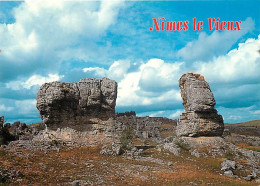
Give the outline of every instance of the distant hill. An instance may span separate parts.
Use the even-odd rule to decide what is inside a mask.
[[[260,128],[260,118],[259,120],[255,120],[244,122],[231,124],[227,123],[226,126],[234,126],[249,127],[255,127]]]
[[[229,129],[230,132],[242,135],[253,136],[260,136],[260,120],[254,120],[245,122],[240,123],[230,124],[225,124],[225,128]]]

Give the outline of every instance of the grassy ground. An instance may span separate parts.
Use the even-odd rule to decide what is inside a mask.
[[[144,153],[144,157],[140,160],[133,160],[127,159],[122,156],[114,157],[99,154],[100,146],[96,147],[91,147],[65,148],[59,151],[52,150],[46,153],[42,152],[30,152],[23,149],[19,149],[19,153],[7,152],[1,149],[0,156],[0,166],[21,171],[25,177],[10,180],[10,185],[71,185],[72,181],[77,180],[83,180],[86,184],[101,185],[190,185],[194,184],[203,185],[226,185],[230,186],[247,185],[257,185],[254,181],[252,182],[231,178],[221,175],[220,164],[224,158],[198,158],[191,156],[184,149],[181,156],[177,157],[166,151],[158,152],[155,148],[147,149]]]

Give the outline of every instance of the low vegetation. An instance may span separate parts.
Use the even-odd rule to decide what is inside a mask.
[[[5,167],[9,170],[17,170],[24,174],[24,176],[12,179],[12,185],[37,185],[41,182],[41,185],[70,185],[75,180],[81,180],[87,185],[93,184],[98,185],[190,185],[194,184],[201,185],[241,185],[246,186],[257,184],[253,181],[249,182],[248,181],[231,178],[221,175],[220,168],[220,163],[223,161],[222,158],[197,158],[190,155],[187,151],[183,151],[182,156],[175,156],[163,150],[159,152],[154,148],[147,149],[144,153],[149,154],[150,160],[130,160],[126,159],[122,156],[105,156],[99,154],[101,147],[98,146],[94,147],[76,147],[72,148],[66,147],[59,151],[53,150],[45,152],[30,152],[19,148],[19,153],[5,152],[0,157],[0,167]],[[172,161],[172,166],[167,163]]]

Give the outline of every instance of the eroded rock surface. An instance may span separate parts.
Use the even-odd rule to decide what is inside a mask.
[[[3,125],[4,121],[4,116],[1,116],[0,119],[0,145],[1,145],[5,143],[4,134],[4,129]]]
[[[218,114],[216,109],[214,107],[216,103],[212,92],[210,88],[208,83],[205,81],[204,77],[198,74],[191,73],[187,73],[182,75],[179,81],[179,86],[181,90],[181,95],[183,100],[183,104],[186,111],[181,115],[177,125],[176,132],[178,136],[221,136],[224,129],[224,125],[222,116]]]
[[[87,131],[91,130],[92,124],[97,122],[98,120],[105,121],[109,119],[115,117],[115,109],[117,93],[117,83],[114,81],[107,78],[97,79],[91,79],[83,79],[76,83],[55,82],[47,83],[41,86],[41,87],[37,94],[37,108],[39,111],[42,119],[49,129],[55,130],[59,128],[64,128],[69,127],[74,129],[78,131]]]

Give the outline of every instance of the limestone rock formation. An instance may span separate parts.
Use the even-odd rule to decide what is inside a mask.
[[[37,94],[37,108],[39,111],[42,119],[49,129],[55,130],[59,128],[64,128],[69,127],[79,131],[86,131],[91,130],[91,125],[88,124],[97,123],[97,120],[101,120],[104,121],[115,117],[115,109],[117,94],[117,83],[114,81],[107,78],[97,79],[89,79],[83,79],[78,82],[74,83],[56,82],[47,83],[43,84]]]
[[[214,108],[215,104],[215,100],[212,92],[210,88],[208,83],[205,81],[204,77],[199,74],[189,73],[185,73],[187,74],[183,74],[179,80],[179,86],[181,90],[181,94],[185,111],[180,117],[177,124],[176,133],[179,136],[221,136],[223,132],[224,128],[223,119],[221,115],[218,115],[217,110]]]
[[[0,145],[2,145],[6,144],[10,141],[14,140],[14,136],[12,136],[9,132],[8,128],[7,128],[5,124],[4,126],[4,116],[1,116],[0,119]]]
[[[3,128],[4,120],[4,116],[1,116],[0,119],[0,145],[4,144],[5,143],[4,134],[4,126]]]

